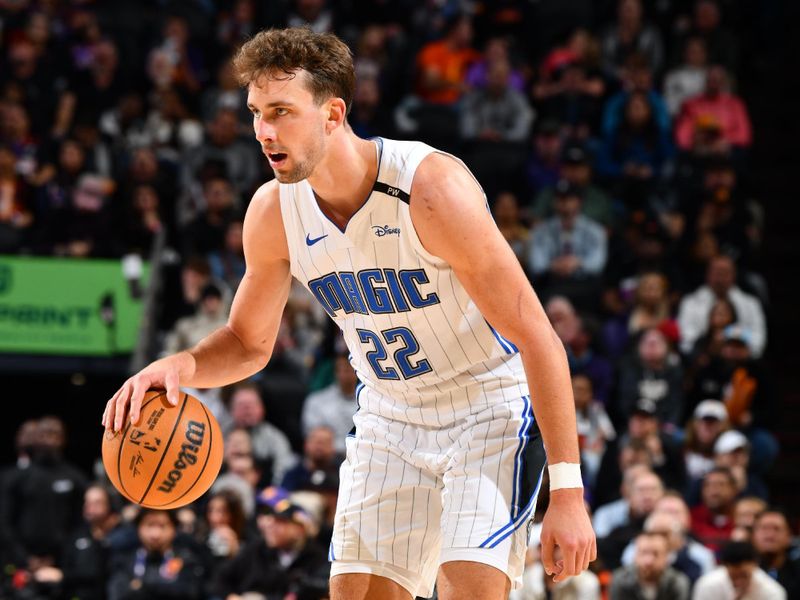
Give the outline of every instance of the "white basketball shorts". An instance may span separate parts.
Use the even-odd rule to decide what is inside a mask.
[[[474,561],[492,566],[507,574],[514,588],[521,586],[528,533],[546,460],[541,436],[533,416],[530,397],[494,404],[447,428],[430,428],[391,420],[359,410],[354,419],[356,427],[347,440],[346,459],[340,470],[340,488],[329,558],[333,561],[331,576],[346,573],[368,573],[391,578],[415,596],[431,597],[439,565],[451,561]]]

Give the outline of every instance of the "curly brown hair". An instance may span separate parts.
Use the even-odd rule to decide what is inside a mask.
[[[342,40],[330,33],[315,33],[306,27],[300,28],[272,29],[261,31],[240,47],[233,59],[233,65],[236,76],[241,85],[246,86],[265,75],[274,77],[282,72],[288,80],[301,70],[306,71],[309,88],[316,103],[320,104],[331,97],[343,98],[349,113],[355,89],[355,74],[351,50]]]

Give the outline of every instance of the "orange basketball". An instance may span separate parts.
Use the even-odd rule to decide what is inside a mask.
[[[146,393],[143,400],[139,425],[135,426],[128,422],[120,432],[105,431],[102,445],[102,456],[105,469],[112,483],[121,494],[136,504],[157,509],[172,509],[191,503],[208,490],[219,472],[223,457],[223,437],[216,419],[200,401],[188,394],[182,394],[176,407],[167,401],[165,392],[151,390]]]

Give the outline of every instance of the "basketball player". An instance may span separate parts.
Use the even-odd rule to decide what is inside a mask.
[[[246,85],[255,134],[276,177],[255,192],[244,222],[244,242],[247,270],[234,299],[228,324],[190,350],[156,361],[126,381],[107,405],[102,421],[107,428],[120,429],[127,414],[137,423],[144,391],[160,386],[176,404],[180,385],[209,389],[241,380],[263,369],[270,357],[293,275],[304,284],[341,328],[359,378],[355,427],[348,437],[331,548],[331,598],[388,600],[431,595],[437,576],[440,599],[505,599],[511,586],[520,585],[529,528],[548,449],[551,501],[543,523],[542,554],[545,569],[559,582],[582,571],[596,556],[596,544],[582,497],[575,415],[565,352],[513,253],[492,220],[481,188],[461,161],[421,143],[358,138],[346,122],[355,82],[351,53],[336,36],[297,29],[262,31],[242,47],[233,62],[240,80]]]

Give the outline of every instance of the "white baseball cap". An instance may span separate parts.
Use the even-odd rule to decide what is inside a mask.
[[[741,448],[747,448],[749,444],[747,439],[741,432],[734,430],[730,430],[721,434],[716,441],[714,445],[714,454],[725,454]]]
[[[727,409],[724,403],[718,400],[710,399],[705,399],[696,406],[693,415],[695,419],[712,418],[722,421],[726,420],[728,417]]]

